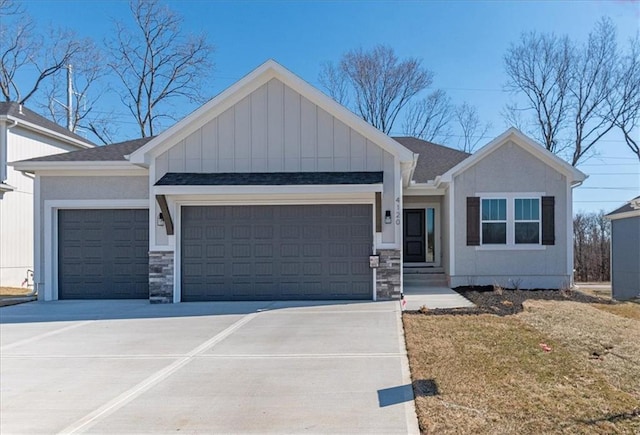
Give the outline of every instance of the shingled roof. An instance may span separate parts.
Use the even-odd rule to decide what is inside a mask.
[[[360,184],[379,184],[383,182],[383,172],[278,172],[274,173],[167,173],[155,184],[159,186],[184,185],[337,185]]]
[[[56,123],[44,117],[16,102],[0,102],[0,116],[9,116],[35,125],[62,135],[64,135],[72,139],[86,143],[88,146],[95,145],[89,140],[72,132]]]
[[[133,152],[150,141],[154,137],[146,137],[118,143],[92,148],[45,156],[25,160],[22,162],[70,162],[93,161],[126,161],[125,156]]]
[[[414,172],[413,179],[416,183],[425,183],[443,174],[471,155],[471,154],[416,138],[412,137],[394,137],[393,139],[413,152],[420,155],[417,162]]]
[[[622,206],[611,212],[606,215],[607,216],[614,216],[620,214],[638,210],[638,209],[633,206],[632,203],[640,201],[640,196],[637,196]]]
[[[420,154],[413,177],[414,181],[418,183],[424,183],[434,179],[467,158],[470,154],[412,137],[396,137],[395,140],[413,152]],[[23,162],[57,162],[126,161],[125,157],[143,146],[154,137],[146,137],[108,145],[30,159]]]

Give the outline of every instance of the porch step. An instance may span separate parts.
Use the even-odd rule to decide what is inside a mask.
[[[415,273],[409,273],[405,270],[403,277],[403,282],[406,287],[414,287],[418,286],[425,287],[447,287],[447,282],[445,274],[441,272]]]
[[[429,274],[443,274],[445,270],[441,267],[414,266],[409,266],[405,265],[403,268],[403,273],[405,276],[408,275],[418,274],[422,275]]]

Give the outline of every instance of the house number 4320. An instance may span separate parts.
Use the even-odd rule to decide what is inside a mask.
[[[395,211],[395,224],[399,226],[401,222],[401,212],[400,199],[398,196],[395,200],[395,206],[396,204]]]

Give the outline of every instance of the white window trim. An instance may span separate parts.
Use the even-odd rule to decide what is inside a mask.
[[[509,245],[509,199],[502,197],[481,197],[480,200],[480,246],[505,246],[499,243],[484,244],[483,237],[483,223],[503,224],[504,223],[506,227],[506,245]],[[482,218],[483,210],[482,202],[485,200],[504,200],[506,205],[505,215],[506,219],[504,220],[485,220]]]
[[[513,203],[513,207],[514,207],[513,211],[514,233],[513,231],[514,243],[516,245],[533,245],[531,244],[527,244],[519,243],[521,244],[516,243],[515,238],[515,223],[538,223],[538,242],[534,245],[541,245],[542,229],[542,204],[541,197],[517,197],[519,198],[514,198]],[[528,198],[529,200],[534,199],[538,200],[538,220],[516,220],[515,215],[515,200],[523,200]]]
[[[546,250],[547,246],[541,244],[542,230],[542,203],[541,198],[547,194],[544,192],[478,192],[475,196],[480,198],[480,213],[482,213],[482,199],[506,199],[507,244],[482,244],[482,214],[480,217],[480,232],[481,244],[475,247],[475,251],[490,251],[505,250],[509,251],[526,250],[530,251],[537,250]],[[539,240],[539,244],[515,244],[515,199],[539,199]],[[491,221],[494,222],[503,222],[501,221]],[[527,221],[517,221],[520,222],[529,222]]]

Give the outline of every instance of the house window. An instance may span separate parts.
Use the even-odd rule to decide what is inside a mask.
[[[542,249],[546,246],[555,244],[555,196],[547,196],[543,193],[504,193],[494,194],[490,193],[486,196],[480,195],[466,198],[466,246],[485,246],[489,249]]]
[[[507,222],[506,199],[482,199],[482,209],[481,213],[482,221],[482,244],[507,244]]]
[[[514,238],[515,244],[540,244],[540,202],[539,198],[529,198],[527,199],[514,199]]]

